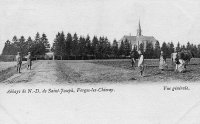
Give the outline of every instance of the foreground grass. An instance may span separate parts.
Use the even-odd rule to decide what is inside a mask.
[[[4,69],[6,70],[1,70],[0,73],[0,82],[1,82],[14,75],[15,74],[17,74],[16,64],[15,66]],[[22,64],[22,68],[20,69],[22,69],[26,68],[26,64]]]
[[[56,71],[57,69],[57,73],[58,81],[61,82],[66,82],[66,81],[70,83],[90,83],[109,82],[120,82],[132,80],[134,79],[135,80],[132,75],[132,71],[126,70],[122,68],[116,68],[108,66],[94,64],[86,61],[79,61],[73,60],[75,61],[62,60],[64,61],[56,61],[57,66]]]
[[[14,64],[12,66],[8,61],[8,65],[10,65],[5,68],[4,66],[4,68],[2,67],[0,71],[0,82],[4,81],[5,80],[18,73],[17,71],[16,62],[12,63]],[[21,68],[21,71],[26,68],[27,64],[26,66],[26,61],[23,61]],[[36,63],[36,61],[33,61],[33,63]]]
[[[158,67],[159,65],[159,60],[157,59],[149,59],[144,61],[145,65],[144,77],[142,78],[137,78],[138,81],[150,81],[157,82],[164,81],[164,82],[176,80],[181,81],[200,81],[200,59],[198,58],[192,58],[190,64],[188,65],[185,73],[180,73],[174,72],[174,65],[172,65],[170,59],[167,59],[168,69],[164,70],[166,71],[161,72]],[[106,60],[97,60],[93,61],[87,61],[98,65],[103,65],[107,66],[116,67],[122,68],[128,70],[132,70],[134,73],[137,69],[137,63],[136,61],[135,70],[132,66],[131,68],[131,61],[129,60]],[[133,76],[134,78],[134,75]]]

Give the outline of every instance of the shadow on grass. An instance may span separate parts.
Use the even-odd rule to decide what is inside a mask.
[[[135,78],[130,78],[129,80],[131,81],[132,80],[138,80]]]
[[[195,70],[189,69],[191,70],[186,70],[182,73],[186,73],[194,71]]]

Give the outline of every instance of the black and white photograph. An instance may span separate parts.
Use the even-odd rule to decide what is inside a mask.
[[[200,124],[200,22],[200,1],[195,0],[97,0],[0,0],[0,124]]]

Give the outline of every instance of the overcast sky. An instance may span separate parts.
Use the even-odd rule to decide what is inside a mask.
[[[176,44],[178,40],[184,45],[188,41],[198,44],[200,43],[200,2],[197,0],[151,0],[151,2],[148,0],[0,0],[0,54],[4,46],[6,40],[11,40],[14,35],[18,37],[23,36],[27,37],[30,36],[34,39],[36,32],[42,33],[46,33],[51,44],[57,32],[64,31],[67,35],[67,32],[73,33],[77,32],[77,34],[86,36],[88,34],[93,37],[93,35],[102,36],[107,36],[110,41],[116,38],[118,40],[124,35],[130,35],[128,34],[136,35],[136,30],[138,26],[139,17],[141,19],[142,35],[153,36],[162,43],[164,41],[168,42],[172,41]]]

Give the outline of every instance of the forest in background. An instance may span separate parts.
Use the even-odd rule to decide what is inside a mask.
[[[40,35],[38,31],[34,38],[29,37],[26,39],[23,35],[19,38],[16,37],[18,36],[14,36],[11,41],[9,40],[6,41],[2,52],[2,55],[15,55],[18,53],[16,52],[21,52],[22,56],[26,56],[30,51],[33,57],[38,56],[44,56],[45,54],[46,53],[50,51],[54,52],[56,59],[112,59],[118,59],[129,58],[131,53],[133,50],[136,54],[137,53],[137,49],[135,46],[133,49],[131,44],[128,40],[122,41],[119,44],[116,39],[111,43],[108,39],[107,37],[101,37],[93,36],[92,38],[88,35],[85,37],[80,35],[79,37],[75,32],[73,35],[70,33],[65,34],[64,32],[58,32],[55,37],[52,47],[51,48],[46,34],[44,34]],[[200,58],[200,44],[196,45],[189,42],[185,45],[181,45],[179,42],[176,46],[171,42],[164,42],[161,44],[157,41],[154,48],[152,43],[147,43],[146,48],[144,48],[144,44],[140,44],[140,49],[143,53],[145,58],[148,59],[152,59],[159,58],[161,49],[167,57],[170,57],[174,50],[175,49],[178,51],[185,50],[189,50],[193,53],[195,58]]]

